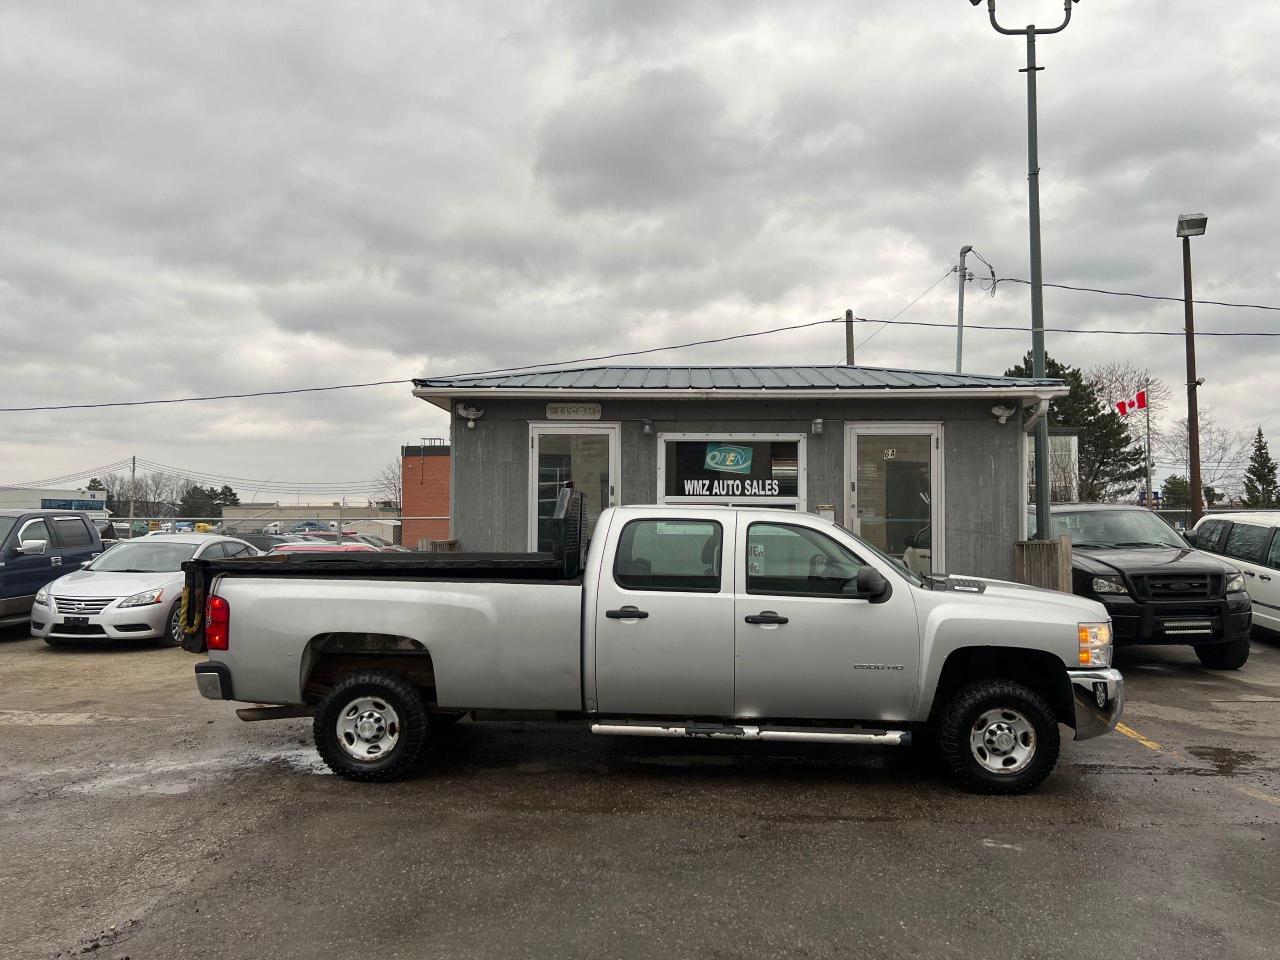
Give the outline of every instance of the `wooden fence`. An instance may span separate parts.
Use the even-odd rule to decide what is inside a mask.
[[[1014,544],[1015,581],[1026,584],[1070,593],[1072,589],[1071,576],[1071,540],[1069,536],[1062,536],[1055,540],[1031,541],[1019,541]]]

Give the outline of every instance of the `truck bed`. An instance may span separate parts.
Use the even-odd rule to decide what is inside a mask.
[[[276,576],[309,578],[384,579],[550,580],[567,581],[564,560],[552,553],[530,553],[336,552],[331,554],[288,554],[228,560],[190,561],[185,565],[189,574],[198,571],[199,580],[204,583],[216,576]]]

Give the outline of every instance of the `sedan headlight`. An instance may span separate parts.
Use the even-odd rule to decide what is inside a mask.
[[[37,605],[48,606],[49,602],[49,595],[46,588],[41,587],[36,594],[33,602]]]
[[[1079,644],[1078,663],[1079,667],[1109,667],[1112,659],[1112,631],[1110,621],[1096,623],[1078,623],[1078,638]]]
[[[1235,572],[1227,577],[1225,589],[1226,593],[1237,593],[1245,591],[1245,580],[1243,574],[1239,572]]]
[[[1091,585],[1092,592],[1099,594],[1128,594],[1122,578],[1115,576],[1097,576],[1092,578]]]
[[[156,589],[135,594],[122,600],[119,605],[121,608],[142,606],[155,604],[161,602],[164,592],[162,589]]]

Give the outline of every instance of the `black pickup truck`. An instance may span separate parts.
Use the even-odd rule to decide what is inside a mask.
[[[1181,535],[1147,508],[1109,504],[1062,504],[1051,507],[1052,537],[1071,536],[1073,593],[1104,603],[1113,621],[1113,641],[1117,646],[1141,644],[1191,644],[1204,667],[1236,670],[1246,662],[1250,653],[1251,605],[1242,574],[1225,561],[1191,547]]]

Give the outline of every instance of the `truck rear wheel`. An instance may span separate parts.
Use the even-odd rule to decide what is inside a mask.
[[[1207,645],[1196,645],[1194,649],[1202,665],[1211,669],[1239,669],[1247,662],[1250,653],[1251,641],[1246,637],[1242,639],[1226,643]]]
[[[313,724],[313,735],[319,754],[332,771],[348,779],[363,781],[387,781],[401,778],[413,770],[427,742],[431,726],[426,705],[417,689],[402,676],[393,672],[369,671],[349,675],[334,685],[318,705]]]
[[[976,792],[999,794],[1017,794],[1032,790],[1046,778],[1056,765],[1060,748],[1060,739],[1056,717],[1044,699],[1023,684],[1005,680],[979,680],[954,692],[944,707],[938,728],[938,737],[942,755],[948,769],[965,787]]]

